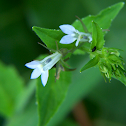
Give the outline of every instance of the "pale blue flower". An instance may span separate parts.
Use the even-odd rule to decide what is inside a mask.
[[[63,56],[58,52],[56,52],[52,54],[53,55],[48,56],[42,60],[41,61],[35,60],[25,64],[25,66],[31,69],[34,69],[31,75],[31,79],[35,79],[39,77],[41,74],[41,81],[44,87],[46,85],[48,78],[49,75],[48,70],[52,68],[61,58]]]
[[[80,41],[83,42],[88,42],[86,41],[91,42],[92,40],[92,38],[90,34],[88,33],[79,32],[79,31],[75,29],[72,25],[66,24],[62,25],[60,25],[59,28],[66,34],[68,35],[63,36],[60,41],[60,43],[64,44],[68,44],[72,43],[76,40],[77,40],[75,45],[78,46],[78,45]]]

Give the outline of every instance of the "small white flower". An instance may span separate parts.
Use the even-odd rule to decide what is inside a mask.
[[[58,27],[66,34],[68,35],[63,36],[60,41],[60,43],[64,44],[68,44],[72,43],[76,40],[77,40],[75,45],[78,46],[79,42],[79,41],[84,42],[88,41],[91,42],[92,40],[92,38],[90,34],[88,33],[79,32],[79,31],[75,29],[72,25],[67,24],[61,25]]]
[[[36,61],[38,60],[32,61],[30,62],[25,64],[25,66],[31,69],[34,69],[31,75],[31,79],[35,79],[39,77],[41,74],[41,79],[43,86],[45,86],[47,82],[49,74],[48,75],[48,70],[52,68],[61,58],[63,56],[58,52],[53,53],[52,55],[48,56],[42,60],[40,61]]]

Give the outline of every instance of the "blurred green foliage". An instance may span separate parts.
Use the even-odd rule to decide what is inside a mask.
[[[105,0],[107,1],[93,0],[70,0],[66,1],[62,0],[56,0],[52,1],[48,0],[28,0],[18,1],[14,0],[10,1],[8,0],[0,1],[0,58],[2,62],[7,65],[1,65],[0,82],[2,81],[3,69],[7,68],[8,69],[8,65],[12,65],[16,67],[18,71],[14,70],[11,71],[11,66],[7,72],[5,74],[7,73],[5,80],[8,79],[10,88],[10,91],[12,91],[13,100],[12,100],[16,108],[13,112],[11,111],[8,115],[12,114],[11,118],[6,117],[3,113],[8,113],[5,108],[5,112],[1,113],[1,125],[3,124],[9,126],[16,126],[20,124],[24,126],[36,126],[38,121],[37,110],[35,102],[36,100],[35,98],[33,80],[25,88],[24,82],[27,82],[30,77],[30,73],[31,71],[25,68],[24,64],[34,59],[41,54],[49,52],[42,47],[36,43],[41,41],[32,30],[31,27],[33,26],[37,26],[45,28],[52,28],[59,29],[58,26],[62,24],[72,24],[75,19],[75,15],[81,18],[86,16],[90,14],[95,15],[100,11],[105,8],[120,1],[121,0]],[[121,126],[126,125],[126,97],[125,99],[126,91],[126,87],[120,82],[116,80],[112,79],[111,83],[105,83],[100,73],[96,68],[92,68],[86,71],[80,75],[79,70],[89,59],[86,55],[84,59],[84,57],[80,56],[72,56],[70,63],[74,67],[80,66],[76,72],[73,72],[73,79],[72,77],[73,84],[68,88],[74,92],[75,92],[75,96],[77,97],[78,101],[83,98],[87,108],[89,115],[94,122],[96,126],[105,126],[103,125],[112,126]],[[123,50],[121,53],[126,63],[126,57],[125,53],[126,45],[126,37],[125,33],[126,27],[126,15],[125,17],[126,9],[125,5],[113,22],[105,38],[106,42],[106,46],[110,47],[119,48]],[[64,120],[64,124],[75,125],[72,121],[65,122],[65,117],[71,109],[71,104],[75,104],[72,95],[73,93],[69,93],[64,103],[59,109],[61,109],[64,116],[61,119],[60,115],[58,122],[56,117],[58,117],[59,113],[54,117],[53,123],[56,121],[61,124]],[[19,73],[25,79],[22,82],[22,90],[21,92],[16,89],[19,87],[13,86],[13,81],[17,81],[13,79],[12,74]],[[86,87],[81,92],[78,86],[77,90],[74,85],[78,85],[79,86],[84,85]],[[18,91],[19,95],[19,101],[15,102],[15,92]],[[79,64],[77,61],[83,58],[84,62]],[[20,80],[19,74],[14,77],[15,79]],[[67,102],[69,108],[64,107]],[[84,80],[81,80],[82,76],[84,77]],[[22,106],[21,110],[19,110],[20,106]],[[3,94],[7,95],[4,91]],[[70,119],[68,118],[67,120],[71,120],[71,116]],[[76,95],[77,91],[79,95]],[[83,94],[79,94],[79,93],[83,92]],[[9,93],[9,94],[11,98],[11,93]],[[0,98],[2,100],[3,100],[1,96]],[[81,95],[81,97],[77,96]],[[11,107],[8,103],[9,107]],[[15,89],[16,91],[13,91]]]

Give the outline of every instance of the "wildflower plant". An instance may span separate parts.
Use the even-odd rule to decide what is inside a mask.
[[[74,77],[78,78],[81,76],[87,76],[84,71],[92,67],[99,68],[100,73],[101,73],[105,80],[110,82],[112,78],[114,78],[120,81],[126,86],[126,81],[124,63],[123,59],[120,54],[120,50],[112,47],[105,47],[105,41],[104,36],[108,33],[110,26],[113,20],[121,9],[125,3],[121,2],[102,10],[97,16],[90,15],[84,18],[80,19],[76,19],[73,24],[66,24],[60,25],[58,30],[52,29],[41,28],[33,25],[32,29],[44,43],[49,50],[52,54],[40,60],[35,60],[25,64],[25,66],[29,68],[34,69],[31,75],[31,79],[38,78],[41,74],[41,80],[37,79],[38,82],[37,87],[37,98],[39,117],[39,125],[51,125],[55,125],[58,117],[57,110],[58,108],[60,112],[64,104],[68,104],[69,105],[64,109],[65,113],[69,107],[75,102],[81,93],[77,93],[73,101],[69,102],[69,100],[66,96],[72,97],[75,89],[76,91],[82,83],[77,82],[71,82],[72,73],[80,73]],[[81,69],[79,66],[79,71],[71,65],[68,62],[72,55],[80,55],[84,56],[85,53],[89,53],[90,59],[87,63],[83,62],[84,60],[77,61],[81,63]],[[50,75],[48,80],[48,70],[50,70]],[[56,64],[56,69],[52,67]],[[53,105],[47,102],[53,102]],[[93,74],[90,72],[90,77]],[[44,99],[47,99],[45,104]],[[64,114],[62,111],[62,118]],[[72,91],[69,93],[70,90],[74,90]],[[42,87],[41,82],[43,85]],[[47,105],[48,104],[48,108]]]

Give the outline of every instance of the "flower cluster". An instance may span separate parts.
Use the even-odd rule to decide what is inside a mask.
[[[103,54],[98,63],[99,68],[102,73],[103,76],[109,78],[107,79],[111,80],[111,77],[114,76],[118,78],[119,77],[124,76],[125,70],[122,64],[123,64],[123,60],[121,56],[120,58],[120,52],[119,54],[118,49],[107,48],[103,48],[102,50],[102,54]]]
[[[62,60],[62,59],[65,54],[59,50],[60,51],[56,51],[56,52],[40,61],[37,60],[33,61],[30,62],[25,64],[25,66],[31,69],[34,69],[31,75],[31,79],[35,79],[39,77],[41,74],[41,81],[44,87],[46,84],[48,79],[49,73],[48,74],[49,69],[51,69],[55,64],[61,60]],[[79,44],[79,42],[89,42],[89,44],[92,40],[91,34],[89,33],[80,32],[77,30],[71,25],[65,24],[67,25],[61,25],[59,26],[60,28],[66,35],[61,38],[60,43],[64,44],[68,44],[73,43],[76,39],[76,44],[74,45],[78,46]]]
[[[57,51],[55,50],[52,51],[56,53],[54,53],[40,61],[36,60],[25,64],[25,66],[31,69],[34,69],[31,75],[31,79],[35,79],[39,77],[41,74],[41,81],[44,87],[48,81],[49,71],[54,65],[58,63],[57,67],[58,66],[64,70],[64,69],[68,71],[69,70],[74,70],[67,67],[65,61],[67,60],[65,59],[67,54],[70,55],[76,50],[81,49],[79,50],[84,51],[85,47],[85,44],[83,43],[88,43],[88,49],[86,50],[89,54],[91,58],[91,60],[82,68],[80,72],[81,72],[91,67],[98,65],[99,67],[99,69],[103,76],[111,80],[111,77],[115,77],[116,78],[124,76],[125,78],[125,70],[123,66],[123,60],[121,57],[119,51],[118,53],[118,49],[108,48],[104,47],[104,42],[105,44],[103,30],[100,28],[98,24],[93,21],[92,22],[92,32],[87,32],[89,31],[84,29],[84,31],[88,31],[85,33],[86,32],[81,32],[73,27],[73,26],[68,24],[60,25],[59,27],[63,33],[67,34],[63,36],[59,41],[59,43],[64,44],[70,44],[74,42],[76,42],[74,48],[72,45],[70,50],[66,48],[59,48],[56,42]],[[56,69],[56,73],[57,77],[59,73],[58,73]],[[47,49],[49,48],[47,47],[46,47]],[[69,57],[66,58],[69,59]]]

